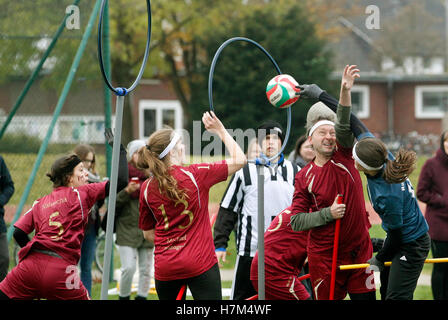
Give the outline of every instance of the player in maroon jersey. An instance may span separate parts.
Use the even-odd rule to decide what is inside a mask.
[[[296,175],[295,184],[295,191],[291,211],[295,214],[291,219],[291,227],[295,230],[309,230],[308,255],[309,266],[315,299],[329,299],[332,258],[334,243],[335,220],[341,219],[337,265],[363,263],[372,257],[372,246],[368,231],[369,225],[367,217],[361,179],[352,159],[352,149],[354,142],[354,137],[350,128],[350,107],[351,103],[350,92],[355,78],[359,76],[357,66],[346,66],[342,78],[339,105],[337,111],[337,122],[333,119],[315,117],[315,121],[308,128],[308,134],[316,154],[316,158],[306,166]],[[375,286],[373,280],[373,272],[367,268],[357,270],[337,271],[334,299],[343,299],[348,292],[351,299],[375,300]],[[338,194],[343,194],[343,204],[338,204],[336,200]]]
[[[210,111],[203,115],[202,121],[209,132],[214,133],[222,140],[230,154],[230,158],[219,162],[195,164],[184,167],[185,150],[180,136],[171,129],[162,129],[155,132],[149,137],[146,148],[142,148],[139,152],[138,166],[143,169],[148,169],[153,175],[142,184],[140,196],[140,220],[139,225],[148,240],[154,240],[155,247],[154,258],[156,289],[160,300],[175,299],[183,285],[188,285],[194,299],[222,300],[220,273],[214,247],[208,212],[209,190],[216,183],[223,181],[246,164],[246,156],[239,146],[228,133],[218,118]]]
[[[15,224],[14,238],[22,248],[19,252],[19,263],[0,284],[0,299],[10,299],[25,300],[42,298],[51,300],[58,299],[68,300],[79,299],[89,299],[88,292],[79,279],[77,266],[80,256],[81,245],[90,210],[97,200],[105,198],[109,192],[109,181],[88,184],[87,177],[88,173],[79,157],[73,153],[57,159],[52,165],[50,173],[47,174],[53,183],[53,192],[35,201],[31,209],[24,214]],[[121,148],[120,153],[119,170],[117,187],[119,191],[127,185],[128,175],[126,153],[125,149]],[[31,240],[27,237],[34,229],[35,233]],[[106,135],[111,142],[111,137]]]
[[[292,230],[290,224],[290,220],[292,213],[289,206],[278,214],[271,223],[264,235],[265,249],[265,298],[268,300],[306,300],[310,299],[310,295],[303,284],[298,280],[298,276],[307,256],[306,247],[307,245],[308,231],[297,232]],[[257,291],[258,291],[258,251],[252,260],[250,278]]]

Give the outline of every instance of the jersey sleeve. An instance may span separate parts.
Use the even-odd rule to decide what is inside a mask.
[[[238,210],[240,203],[243,199],[243,191],[244,181],[242,175],[242,168],[233,175],[229,183],[221,201],[220,206],[231,211],[236,212]]]
[[[311,202],[310,195],[304,182],[302,178],[302,171],[296,174],[295,178],[295,182],[294,184],[295,188],[292,201],[292,204],[290,208],[293,214],[302,213],[308,213],[311,207]]]
[[[32,208],[27,211],[14,225],[15,227],[20,229],[26,233],[27,234],[31,233],[34,229],[34,217],[33,212],[34,214],[35,205],[39,202],[37,201],[33,204]]]
[[[226,160],[216,162],[196,164],[189,166],[189,168],[193,169],[197,178],[198,182],[204,187],[209,189],[214,185],[218,183],[226,180],[228,176],[228,166]]]
[[[106,187],[107,181],[102,181],[104,182],[95,183],[91,183],[77,188],[83,191],[87,194],[86,201],[87,203],[89,208],[93,206],[97,201],[105,198],[106,196]]]
[[[148,197],[148,185],[149,179],[142,184],[140,195],[139,198],[139,229],[144,230],[150,230],[155,228],[156,224],[156,220],[151,209],[150,208],[147,201]]]

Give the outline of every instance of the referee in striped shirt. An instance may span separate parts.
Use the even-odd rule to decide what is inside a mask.
[[[257,249],[258,226],[258,211],[257,169],[255,164],[249,163],[233,175],[221,202],[216,222],[214,226],[214,241],[218,261],[225,261],[227,244],[232,231],[236,228],[236,242],[237,256],[231,296],[232,300],[242,300],[257,294],[250,280],[250,273],[251,263]],[[269,226],[271,222],[280,212],[291,204],[294,191],[294,178],[300,168],[287,159],[281,154],[277,159],[273,159],[270,167],[264,166],[264,203],[265,229]],[[257,128],[257,137],[263,154],[269,158],[275,155],[280,151],[284,138],[283,130],[280,124],[274,121],[268,121]]]

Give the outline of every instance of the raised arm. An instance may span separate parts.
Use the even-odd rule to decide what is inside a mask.
[[[355,65],[348,66],[348,64],[344,69],[341,80],[340,96],[338,105],[336,113],[337,113],[337,123],[335,127],[336,131],[336,136],[338,141],[340,145],[344,147],[349,148],[353,147],[354,143],[354,135],[352,131],[350,126],[351,104],[351,89],[353,86],[355,79],[359,77],[359,69],[357,69]]]
[[[304,98],[308,98],[317,99],[322,102],[332,110],[332,111],[337,112],[338,100],[332,96],[315,84],[303,84],[298,86],[300,90],[299,95]],[[356,115],[351,112],[350,117],[350,126],[351,130],[357,139],[358,140],[368,136],[374,136],[369,131],[367,127],[356,117]]]
[[[228,166],[228,175],[231,175],[241,168],[247,163],[247,159],[245,154],[241,148],[236,141],[232,138],[223,125],[217,116],[211,111],[203,114],[202,120],[206,129],[211,133],[216,134],[223,142],[226,148],[230,154],[230,158],[226,159],[226,162]]]
[[[342,106],[351,107],[351,90],[354,84],[355,79],[360,77],[359,72],[360,70],[356,68],[358,66],[354,65],[346,65],[344,69],[341,81],[339,104]]]

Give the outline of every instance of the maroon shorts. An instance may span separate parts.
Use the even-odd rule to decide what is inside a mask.
[[[82,283],[79,278],[77,266],[69,263],[61,258],[38,252],[31,252],[14,268],[8,273],[6,277],[0,284],[0,290],[11,299],[24,300],[36,299],[61,300],[86,300],[90,299],[88,292]]]
[[[334,300],[341,300],[345,298],[348,293],[364,293],[372,291],[375,291],[374,273],[370,268],[364,269],[343,270],[343,271],[336,269],[336,276],[334,294]],[[309,271],[315,300],[329,300],[331,276],[332,256],[309,254],[308,258],[309,266]],[[357,263],[366,263],[367,259],[361,262],[359,261],[355,262],[351,256],[348,253],[345,257],[340,255],[337,260],[337,266]]]
[[[291,276],[287,279],[265,279],[265,298],[268,300],[307,300],[310,296],[304,285],[299,281],[297,276]],[[258,292],[258,280],[251,280],[254,287]]]

